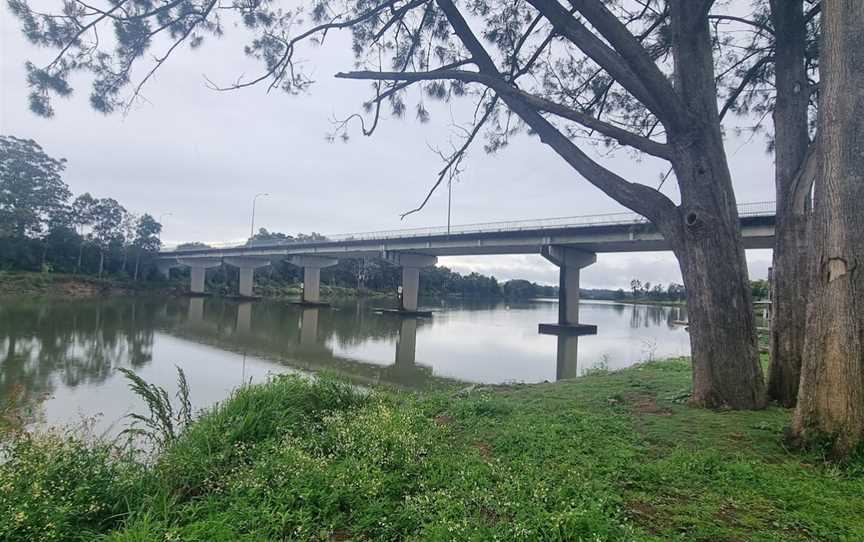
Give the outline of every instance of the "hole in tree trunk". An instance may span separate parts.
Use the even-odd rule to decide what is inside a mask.
[[[696,224],[698,220],[698,217],[696,213],[692,212],[687,214],[685,219],[688,226],[692,226]]]

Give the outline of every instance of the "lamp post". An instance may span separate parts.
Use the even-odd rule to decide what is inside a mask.
[[[253,197],[252,208],[251,219],[250,236],[250,240],[254,235],[255,215],[256,203],[258,198],[264,196],[269,196],[269,193],[258,193]]]

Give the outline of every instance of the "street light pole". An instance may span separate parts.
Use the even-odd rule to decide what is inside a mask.
[[[256,203],[258,198],[264,196],[269,196],[269,193],[257,193],[253,198],[250,231],[250,239],[254,236],[255,214],[256,207]]]
[[[450,236],[451,224],[451,216],[452,194],[452,176],[448,181],[448,196],[447,219],[447,235]]]

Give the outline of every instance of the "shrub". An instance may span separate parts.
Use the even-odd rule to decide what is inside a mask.
[[[127,490],[135,477],[135,466],[115,457],[116,450],[104,444],[88,444],[69,436],[56,433],[38,435],[19,433],[3,446],[0,470],[0,540],[11,542],[91,540],[95,534],[116,525],[128,511]]]

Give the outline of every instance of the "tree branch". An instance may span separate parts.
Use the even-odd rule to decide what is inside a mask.
[[[677,210],[674,203],[661,193],[647,186],[627,181],[594,161],[548,121],[536,110],[515,94],[499,94],[505,103],[514,112],[539,135],[542,142],[550,146],[569,164],[587,180],[618,202],[650,219],[659,227],[671,232],[677,220]],[[436,0],[456,33],[477,62],[482,73],[498,78],[502,77],[488,53],[482,46],[459,11],[450,0]]]
[[[586,18],[609,43],[638,77],[657,104],[662,107],[666,115],[675,118],[687,119],[686,107],[669,80],[657,65],[637,38],[600,0],[569,0],[570,4]]]
[[[769,54],[760,59],[749,69],[741,80],[739,84],[730,95],[725,102],[719,114],[719,119],[722,121],[727,113],[735,104],[741,94],[759,74],[766,64],[773,60],[773,56]]]
[[[343,72],[337,73],[334,77],[346,79],[402,81],[410,83],[432,80],[456,80],[464,82],[482,84],[493,90],[503,98],[511,97],[519,99],[539,111],[547,112],[577,123],[585,127],[596,131],[621,143],[651,155],[670,160],[672,156],[671,148],[667,145],[639,135],[584,113],[547,99],[530,94],[510,84],[502,78],[481,73],[461,70],[434,70],[427,72],[387,72],[369,71]]]
[[[462,145],[445,160],[445,166],[439,171],[437,179],[421,203],[415,208],[400,215],[400,220],[411,214],[418,212],[423,209],[444,179],[449,176],[452,183],[452,179],[458,172],[458,167],[468,149],[493,111],[499,98],[496,94],[491,100],[487,106],[483,116],[477,121],[472,129],[467,135],[465,140]]]
[[[756,21],[734,16],[726,15],[708,15],[709,20],[737,22],[746,25],[751,26],[761,31],[763,31],[771,35],[774,35],[774,30],[769,26],[759,23]]]
[[[658,97],[647,88],[642,80],[616,51],[612,49],[560,5],[557,0],[527,0],[549,20],[558,34],[564,37],[576,46],[604,70],[624,88],[660,119],[668,129],[683,125],[689,115],[679,115],[669,109],[668,97]]]

